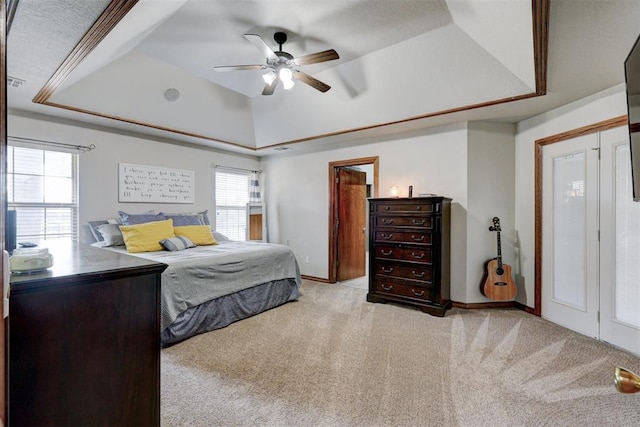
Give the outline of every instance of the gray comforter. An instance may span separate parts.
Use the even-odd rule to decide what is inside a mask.
[[[225,241],[213,246],[202,246],[174,252],[165,251],[129,254],[167,264],[168,268],[162,273],[161,300],[162,298],[161,330],[163,330],[175,320],[181,312],[210,300],[264,283],[276,280],[290,278],[295,279],[299,287],[301,282],[298,264],[292,251],[288,246],[278,244],[251,242]],[[108,249],[129,253],[124,249],[116,249]]]

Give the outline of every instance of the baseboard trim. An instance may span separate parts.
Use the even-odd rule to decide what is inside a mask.
[[[534,315],[539,316],[535,311],[535,309],[527,306],[521,303],[516,301],[512,301],[498,302],[497,301],[482,303],[467,303],[452,301],[452,307],[460,308],[465,309],[481,309],[504,308],[513,308],[527,312]]]
[[[331,283],[328,279],[311,276],[303,275],[301,275],[301,278],[307,280],[329,284]]]
[[[495,302],[477,303],[465,303],[452,301],[452,307],[467,309],[479,309],[502,308],[515,308],[515,301]]]

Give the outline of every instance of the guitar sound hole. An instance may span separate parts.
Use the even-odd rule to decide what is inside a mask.
[[[496,270],[496,274],[499,275],[503,275],[504,273],[504,269],[502,268],[497,268]]]

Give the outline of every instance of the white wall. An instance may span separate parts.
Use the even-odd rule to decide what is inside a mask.
[[[515,153],[514,140],[517,127],[513,124],[482,122],[473,122],[469,124],[468,147],[468,185],[467,236],[467,285],[465,298],[457,300],[469,303],[490,301],[480,293],[480,284],[484,271],[484,262],[497,256],[496,233],[487,229],[493,224],[492,217],[500,217],[503,262],[514,267],[514,220],[515,214],[514,197],[515,187],[514,178],[515,174],[514,165]]]
[[[400,187],[402,197],[407,195],[409,184],[414,186],[414,196],[423,193],[434,193],[453,198],[452,219],[452,294],[454,299],[465,295],[465,285],[464,268],[455,268],[460,259],[465,259],[466,246],[464,234],[464,224],[460,225],[460,221],[465,221],[467,181],[467,134],[466,125],[456,125],[431,130],[422,135],[315,153],[266,158],[262,165],[266,177],[267,217],[270,241],[287,244],[293,249],[300,262],[302,274],[322,278],[328,278],[328,223],[329,207],[328,166],[330,162],[366,157],[379,156],[379,197],[388,197],[390,187],[396,185]],[[308,256],[309,263],[304,262]]]
[[[14,115],[8,115],[8,135],[82,145],[95,144],[96,150],[80,154],[79,159],[80,241],[87,241],[86,221],[115,218],[118,210],[135,213],[152,209],[156,211],[181,212],[201,211],[208,209],[211,222],[215,225],[213,164],[251,169],[259,169],[259,160],[256,158],[164,143],[138,137],[128,136]],[[195,183],[195,202],[191,204],[140,203],[118,203],[118,166],[120,162],[194,171]]]
[[[619,85],[586,98],[519,123],[516,139],[515,156],[515,230],[520,242],[520,256],[518,263],[522,267],[517,300],[530,307],[534,307],[534,295],[535,195],[535,141],[539,139],[627,114],[626,99],[623,85]]]

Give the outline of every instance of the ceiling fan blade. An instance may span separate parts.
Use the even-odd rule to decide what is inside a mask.
[[[263,90],[262,95],[272,95],[274,92],[278,84],[279,79],[275,79],[271,84],[266,84],[264,89]]]
[[[278,56],[274,52],[259,35],[255,34],[244,34],[244,37],[256,47],[265,57],[269,59],[278,60]]]
[[[324,51],[315,53],[295,58],[294,61],[298,66],[300,66],[318,63],[339,59],[338,53],[334,49]]]
[[[258,65],[247,65],[225,66],[216,66],[215,65],[214,70],[220,72],[233,71],[254,70],[258,70],[265,69],[267,65],[260,64]]]
[[[306,73],[296,70],[293,75],[296,79],[322,92],[328,91],[332,87],[318,80]]]

